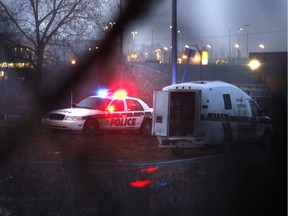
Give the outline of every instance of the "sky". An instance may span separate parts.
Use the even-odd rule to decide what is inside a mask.
[[[185,50],[184,45],[197,44],[200,48],[209,44],[215,56],[222,58],[230,52],[232,57],[238,54],[235,45],[239,40],[241,56],[247,56],[247,32],[248,34],[248,52],[262,52],[260,51],[272,52],[287,51],[287,0],[212,0],[177,0],[177,27],[180,32],[178,35],[178,50]],[[156,5],[152,11],[142,20],[131,26],[128,32],[137,31],[137,35],[133,39],[137,45],[146,44],[146,45],[157,44],[168,47],[171,47],[171,31],[170,27],[172,22],[172,0],[163,0],[160,4]],[[259,47],[260,43],[264,45],[264,50]]]

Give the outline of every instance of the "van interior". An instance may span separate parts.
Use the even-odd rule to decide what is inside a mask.
[[[169,131],[169,136],[192,136],[194,132],[195,113],[195,109],[196,93],[191,91],[187,92],[171,92],[170,99],[170,110]]]

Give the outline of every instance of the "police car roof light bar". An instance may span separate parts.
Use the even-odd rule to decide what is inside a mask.
[[[120,100],[121,99],[125,99],[127,96],[127,91],[123,89],[120,89],[116,91],[113,95],[113,97]]]

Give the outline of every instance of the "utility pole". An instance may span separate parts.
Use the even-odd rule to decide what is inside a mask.
[[[247,59],[249,58],[249,30],[251,26],[252,25],[245,24],[247,25],[244,25],[246,29],[246,45]]]
[[[177,0],[172,0],[172,84],[176,84],[177,82]]]
[[[229,29],[229,53],[228,60],[230,64],[231,56],[231,29]]]
[[[123,29],[122,27],[120,34],[120,40],[119,44],[120,42],[119,46],[120,56],[120,60],[123,61]],[[122,19],[123,15],[123,10],[124,6],[123,4],[123,0],[120,0],[120,16]]]

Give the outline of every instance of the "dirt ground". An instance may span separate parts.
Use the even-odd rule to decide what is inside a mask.
[[[11,149],[11,144],[5,149],[11,153],[10,157],[20,160],[27,158],[30,160],[53,161],[60,161],[77,162],[77,160],[85,160],[93,162],[110,163],[130,163],[153,162],[175,158],[171,153],[170,149],[159,148],[157,138],[153,136],[147,136],[134,132],[120,132],[106,133],[104,132],[91,137],[84,136],[83,134],[78,133],[57,131],[43,130],[39,130],[30,137],[26,137],[25,134],[21,134],[17,133],[17,139],[11,140],[13,133],[7,135],[9,140],[16,147]]]

